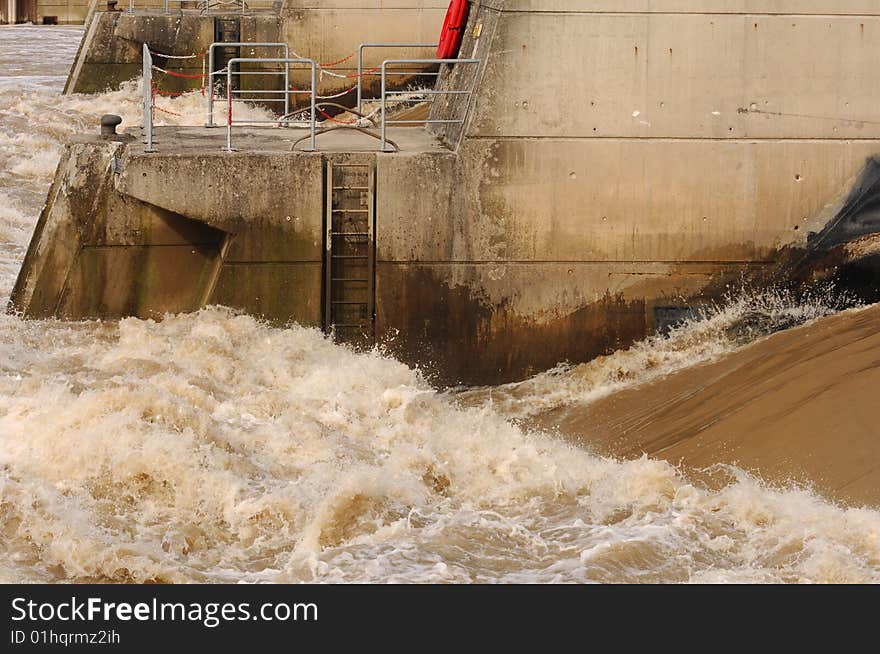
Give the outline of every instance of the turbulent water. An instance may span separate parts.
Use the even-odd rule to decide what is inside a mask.
[[[154,321],[87,322],[31,321],[0,315],[0,581],[138,581],[609,582],[880,581],[880,512],[832,505],[805,489],[771,489],[737,469],[721,490],[706,490],[669,464],[645,458],[624,462],[596,457],[547,434],[526,431],[517,420],[547,408],[589,399],[729,352],[741,344],[742,321],[787,324],[821,316],[836,307],[820,300],[794,305],[782,294],[736,299],[703,320],[584,366],[556,369],[519,384],[442,393],[431,388],[418,372],[378,352],[356,354],[304,328],[277,329],[220,307]],[[0,28],[0,293],[7,298],[49,185],[65,135],[96,128],[99,114],[121,113],[130,126],[139,120],[137,86],[99,96],[62,97],[59,93],[81,33],[73,28]],[[194,125],[203,119],[199,93],[162,102]]]

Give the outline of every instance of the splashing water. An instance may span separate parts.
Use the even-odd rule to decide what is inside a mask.
[[[527,431],[510,420],[534,409],[605,393],[733,350],[742,338],[736,322],[761,325],[755,314],[802,322],[836,309],[828,302],[796,303],[780,295],[740,299],[675,331],[583,366],[554,370],[517,385],[452,393],[438,393],[414,370],[377,352],[357,354],[305,328],[278,329],[219,307],[156,322],[131,319],[114,322],[27,321],[0,315],[0,581],[501,581],[620,582],[693,581],[880,581],[880,513],[828,504],[806,490],[774,490],[733,467],[731,483],[716,492],[695,485],[668,463],[643,458],[624,462],[595,457],[542,433]],[[133,125],[140,119],[136,86],[97,96],[61,97],[58,92],[79,34],[72,29],[16,28],[0,32],[0,54],[6,55],[7,33],[31,53],[54,52],[53,58],[21,65],[14,80],[0,77],[0,285],[8,296],[66,135],[97,126],[97,116],[111,110]],[[195,122],[202,119],[201,99],[184,97],[169,105]]]
[[[495,387],[465,389],[456,393],[460,402],[468,406],[487,403],[505,416],[515,419],[526,418],[568,404],[594,401],[627,387],[652,380],[684,368],[715,359],[759,338],[783,329],[790,328],[859,305],[856,300],[827,284],[801,293],[781,288],[755,290],[742,287],[728,293],[720,302],[705,306],[666,335],[651,336],[627,349],[575,366],[564,364],[524,381]]]

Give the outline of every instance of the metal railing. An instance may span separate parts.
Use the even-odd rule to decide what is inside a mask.
[[[207,100],[207,118],[205,127],[215,127],[213,120],[214,80],[214,76],[225,75],[226,69],[214,71],[214,52],[216,47],[238,47],[269,48],[274,47],[283,49],[284,55],[284,59],[290,59],[290,51],[287,42],[264,42],[256,43],[234,42],[230,43],[220,42],[213,42],[208,49],[208,66],[207,81],[208,93],[206,94]],[[289,68],[285,67],[284,73],[285,77],[284,84],[286,89],[290,89],[289,72]],[[289,114],[289,101],[285,103],[284,111],[284,115]],[[285,101],[290,97],[285,95]]]
[[[411,74],[407,71],[388,70],[388,65],[409,64],[478,64],[480,59],[395,59],[382,61],[381,70],[381,151],[389,151],[387,143],[387,125],[440,124],[463,124],[467,114],[467,105],[464,114],[460,119],[432,119],[428,118],[419,120],[387,120],[387,103],[389,95],[402,95],[412,93],[408,91],[387,91],[387,75]],[[476,85],[477,75],[474,75],[469,88],[465,90],[452,89],[446,90],[427,90],[419,91],[420,95],[436,96],[441,95],[467,95],[468,104]],[[425,102],[421,99],[410,99],[400,98],[399,102]]]
[[[156,152],[153,142],[153,107],[152,56],[148,46],[145,42],[143,45],[143,77],[142,81],[143,89],[143,126],[145,142],[145,152]]]
[[[363,43],[359,45],[357,52],[357,111],[363,114],[363,78],[374,71],[364,71],[363,64],[363,54],[365,49],[372,48],[393,48],[397,49],[410,48],[428,48],[437,49],[437,43]],[[432,73],[418,72],[413,74],[437,76],[439,73]],[[374,100],[379,98],[368,98],[368,100]]]
[[[317,121],[317,74],[319,66],[314,59],[286,56],[277,58],[255,57],[237,57],[229,60],[224,70],[211,72],[208,77],[226,74],[227,118],[226,151],[233,152],[233,125],[268,124],[285,127],[293,124],[308,128],[310,143],[308,150],[316,151]],[[390,59],[383,61],[380,67],[381,98],[380,150],[386,152],[397,150],[388,138],[388,126],[402,125],[464,124],[470,107],[470,101],[476,87],[478,76],[474,74],[466,90],[456,88],[442,89],[438,88],[418,90],[417,97],[402,97],[414,93],[406,90],[388,90],[388,76],[414,74],[408,69],[399,69],[400,65],[414,66],[469,65],[479,64],[480,59]],[[389,101],[404,103],[421,103],[426,101],[423,96],[430,96],[432,104],[437,96],[465,96],[464,108],[460,118],[393,119],[388,117]],[[154,112],[153,57],[148,45],[143,43],[143,124],[145,152],[157,152],[154,141]],[[279,118],[234,120],[234,101],[249,101],[259,103],[283,103],[283,114]],[[281,89],[242,89],[233,87],[234,75],[258,75],[283,76],[285,86]],[[290,65],[303,65],[310,70],[310,86],[308,90],[292,88],[290,81]],[[294,119],[290,111],[290,98],[294,95],[309,95],[309,107],[300,110],[309,112],[308,119]],[[215,46],[271,47],[288,48],[286,43],[251,43],[231,44],[218,42],[211,45],[208,56],[213,67],[213,50]],[[278,69],[240,70],[241,63],[256,64],[279,64]],[[207,127],[213,126],[213,99],[209,103]]]
[[[233,112],[233,99],[235,95],[250,94],[262,96],[276,94],[281,94],[284,98],[263,97],[259,98],[258,102],[282,102],[289,108],[289,95],[306,94],[310,95],[310,117],[308,123],[310,131],[311,150],[316,150],[316,96],[317,64],[313,59],[303,58],[286,58],[234,58],[229,60],[226,71],[227,79],[227,142],[225,150],[231,152],[236,150],[232,147],[232,127],[234,123]],[[310,90],[304,90],[290,89],[287,82],[283,90],[247,90],[233,89],[232,83],[233,75],[278,75],[280,71],[234,71],[234,66],[243,62],[258,63],[275,63],[284,65],[285,79],[289,79],[289,68],[291,64],[305,64],[309,66],[311,71]],[[286,112],[280,119],[268,120],[244,120],[238,124],[261,124],[286,125],[297,121],[290,120]]]
[[[156,0],[152,1],[144,0],[138,3],[133,0],[129,0],[127,12],[128,16],[134,16],[137,8],[144,11],[152,9],[157,10],[161,7],[165,14],[172,14],[172,5],[178,5],[174,11],[197,10],[202,14],[237,13],[244,15],[251,11],[264,11],[269,9],[280,12],[284,4],[283,0]]]

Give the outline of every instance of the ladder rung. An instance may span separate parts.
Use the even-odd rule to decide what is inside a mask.
[[[370,210],[368,209],[332,209],[332,212],[337,213],[335,212],[344,213],[358,213],[367,212]]]
[[[367,282],[368,280],[367,279],[355,278],[331,278],[331,281],[336,282]]]
[[[342,300],[332,300],[330,304],[338,305],[366,305],[369,303],[366,301]]]
[[[357,190],[366,191],[371,190],[370,187],[362,186],[334,186],[331,190]]]
[[[331,236],[369,236],[371,232],[331,232]]]
[[[369,258],[368,255],[332,255],[333,260],[334,259],[361,260],[365,260]]]
[[[334,323],[332,327],[339,328],[363,328],[368,327],[368,323]]]

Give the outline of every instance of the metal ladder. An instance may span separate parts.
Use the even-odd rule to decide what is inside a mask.
[[[342,162],[328,161],[326,167],[325,231],[326,241],[324,281],[325,299],[325,329],[334,332],[337,340],[365,346],[372,345],[374,337],[374,291],[375,271],[374,206],[375,173],[373,161],[367,163],[348,159]]]

